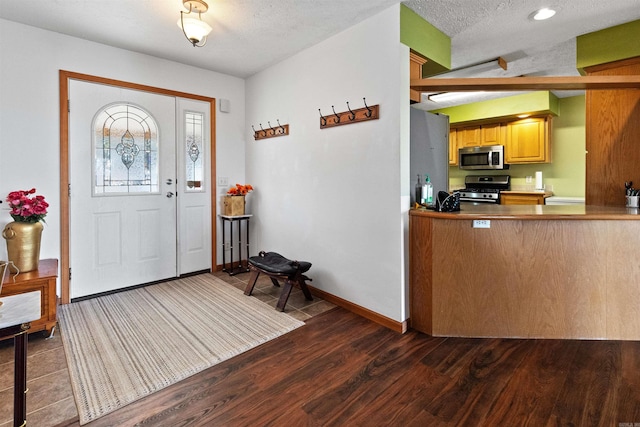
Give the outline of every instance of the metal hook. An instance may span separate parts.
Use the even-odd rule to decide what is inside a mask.
[[[285,132],[285,129],[280,123],[278,118],[277,121],[277,122],[280,129],[279,133],[282,134],[286,133]]]
[[[254,132],[254,137],[256,137],[257,132],[252,124],[251,126]]]
[[[332,107],[333,112],[336,117],[336,118],[332,119],[334,120],[334,123],[340,123],[340,116],[336,113],[333,104]]]
[[[259,124],[261,129],[263,132],[263,136],[266,137],[267,135],[267,134],[266,130],[264,130],[262,125],[261,123]]]
[[[351,114],[349,116],[349,120],[351,121],[355,120],[356,116],[354,112],[350,109],[349,102],[347,101],[346,103],[349,111]]]
[[[269,120],[268,123],[268,124],[271,131],[272,136],[274,136],[276,134],[275,130],[271,125]]]
[[[326,117],[323,116],[320,109],[318,109],[320,115],[321,121],[322,126],[326,126],[327,125],[327,121]]]
[[[369,107],[368,107],[366,103],[366,100],[363,96],[363,100],[366,110],[367,108],[367,113],[365,113],[365,116],[368,118],[370,118],[373,110]]]

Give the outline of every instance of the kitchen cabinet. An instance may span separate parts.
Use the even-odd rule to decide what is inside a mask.
[[[619,189],[624,181],[640,182],[640,151],[637,146],[640,141],[640,90],[634,89],[624,90],[589,90],[586,95],[586,168],[585,197],[588,204],[607,206],[625,206],[625,192]],[[613,78],[613,76],[626,77],[640,75],[640,56],[632,58],[585,68],[588,76]]]
[[[480,145],[504,145],[506,139],[504,134],[506,133],[506,126],[500,123],[493,124],[481,125],[481,141]]]
[[[467,126],[452,128],[451,131],[456,131],[458,148],[478,146],[504,145],[506,138],[506,127],[504,123],[490,123],[479,125]]]
[[[51,336],[57,323],[57,302],[56,285],[58,270],[58,259],[44,259],[39,261],[39,265],[37,270],[21,273],[16,276],[14,281],[13,273],[7,272],[4,279],[1,296],[7,296],[36,291],[40,291],[41,301],[40,305],[41,309],[41,318],[31,322],[31,327],[29,333],[45,330],[47,335]]]
[[[505,164],[551,163],[551,152],[550,148],[551,138],[551,116],[515,120],[503,119],[499,121],[465,126],[464,123],[458,123],[450,129],[451,134],[455,132],[455,137],[450,136],[450,160],[449,164],[453,166],[458,164],[458,159],[451,158],[451,150],[455,149],[456,155],[458,148],[466,147],[500,145],[505,146]]]
[[[544,198],[550,196],[550,193],[538,192],[520,192],[502,191],[500,194],[500,204],[505,205],[544,205]]]
[[[634,278],[640,276],[640,264],[632,262],[622,263],[631,254],[640,253],[640,239],[620,237],[640,235],[640,215],[628,213],[625,207],[577,206],[506,206],[484,204],[466,206],[462,211],[450,213],[413,208],[409,213],[409,277],[410,327],[432,336],[510,338],[640,340],[640,318],[634,305],[640,300],[640,288]],[[473,228],[473,220],[486,220],[490,228]]]
[[[550,117],[539,117],[537,118],[528,118],[507,123],[507,140],[505,146],[505,162],[509,164],[544,163],[549,163],[551,160],[550,145]]]
[[[427,62],[427,59],[413,51],[410,51],[410,80],[418,79],[422,79],[422,65]],[[421,102],[421,92],[411,89],[410,90],[410,99],[411,103],[417,103]]]
[[[449,165],[454,166],[458,165],[458,153],[457,130],[455,129],[450,129],[449,136]]]
[[[478,146],[481,145],[481,125],[471,126],[456,129],[457,137],[458,148]]]

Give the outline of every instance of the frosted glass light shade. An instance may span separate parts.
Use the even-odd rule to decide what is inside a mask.
[[[193,42],[198,43],[202,41],[213,29],[205,22],[199,19],[183,17],[182,19],[177,22],[178,27],[183,28],[184,32],[189,40]],[[184,28],[181,26],[184,25]]]

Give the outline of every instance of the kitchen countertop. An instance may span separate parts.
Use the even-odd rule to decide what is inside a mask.
[[[507,205],[489,204],[475,205],[462,203],[460,212],[436,212],[425,208],[411,209],[410,215],[426,216],[434,218],[459,220],[480,219],[521,220],[640,220],[640,208],[631,208],[608,206],[576,205]]]

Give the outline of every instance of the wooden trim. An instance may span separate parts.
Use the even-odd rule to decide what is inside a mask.
[[[216,109],[216,98],[215,98],[118,80],[63,70],[59,70],[60,154],[60,236],[61,243],[60,266],[60,274],[61,304],[70,304],[69,278],[70,254],[69,232],[70,228],[68,188],[69,184],[69,112],[68,108],[69,96],[69,80],[75,80],[108,85],[176,97],[208,102],[210,106],[210,122],[211,182],[212,229],[211,240],[212,253],[211,268],[215,269],[217,256],[216,245],[217,236],[215,224],[217,206],[216,201],[217,197],[216,172],[216,141],[215,137]]]
[[[403,333],[407,332],[407,321],[399,322],[346,300],[316,288],[310,285],[307,285],[312,294],[317,296],[322,299],[341,307],[369,320],[370,320],[396,332]]]
[[[70,265],[69,256],[70,252],[69,233],[70,228],[69,203],[69,127],[68,91],[69,78],[64,71],[60,70],[59,75],[59,103],[60,121],[59,125],[60,153],[60,238],[61,242],[60,251],[60,279],[61,303],[66,304],[70,302],[69,281],[70,277],[69,272]]]
[[[217,200],[218,196],[217,194],[216,153],[216,122],[217,118],[216,113],[216,101],[214,98],[212,103],[210,100],[210,175],[211,197],[211,251],[211,261],[210,263],[211,271],[214,271],[217,267]]]
[[[590,66],[583,69],[588,74],[612,69],[640,64],[640,55],[639,57],[627,58],[628,59],[619,60],[607,63]]]
[[[411,49],[410,50],[409,57],[411,61],[420,65],[421,66],[429,61],[428,60],[425,56],[424,56],[418,53]]]
[[[625,89],[640,89],[640,76],[618,75],[620,76],[584,76],[550,77],[519,77],[497,78],[460,78],[454,79],[436,78],[414,79],[410,81],[411,89],[421,92],[452,91],[509,91],[532,90],[596,90]]]

